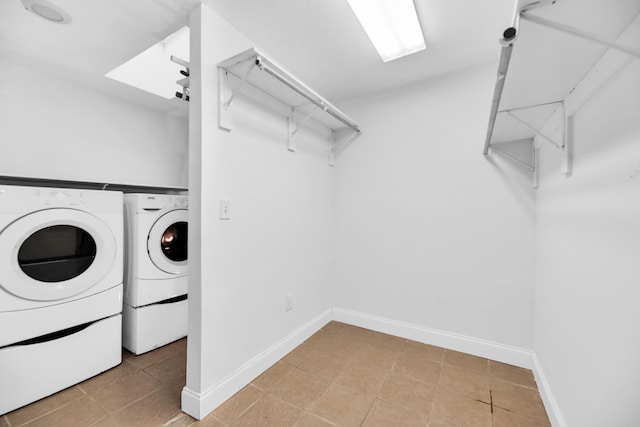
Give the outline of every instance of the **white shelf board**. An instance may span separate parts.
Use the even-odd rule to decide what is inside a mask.
[[[520,19],[517,38],[513,43],[513,49],[498,111],[533,107],[517,111],[517,115],[523,118],[535,128],[540,129],[553,115],[558,107],[548,104],[564,100],[569,95],[607,50],[604,46],[575,36]],[[538,16],[611,39],[616,39],[627,27],[637,14],[639,9],[637,0],[559,0],[555,3],[536,8],[526,13]],[[519,124],[504,113],[499,113],[496,118],[491,143],[505,141],[511,139],[515,140],[533,138],[537,133]],[[519,5],[528,2],[520,0]]]

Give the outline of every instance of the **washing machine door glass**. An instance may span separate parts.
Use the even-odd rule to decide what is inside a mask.
[[[87,212],[65,208],[55,208],[35,212],[24,216],[16,220],[0,232],[0,269],[4,272],[0,280],[0,286],[10,293],[21,298],[42,301],[62,300],[79,294],[93,287],[106,275],[113,264],[116,256],[116,242],[112,231],[102,220]]]
[[[85,230],[76,226],[64,225],[55,225],[38,230],[26,239],[18,250],[18,263],[23,272],[28,276],[38,281],[51,283],[65,281],[78,276],[87,270],[94,261],[96,254],[96,243],[92,236]]]
[[[161,270],[167,273],[174,274],[184,274],[187,272],[188,260],[187,248],[188,244],[188,234],[187,209],[177,209],[168,212],[159,218],[153,225],[150,230],[147,243],[147,247],[150,258],[154,265]]]
[[[188,222],[181,221],[170,225],[161,236],[161,248],[164,255],[170,260],[174,262],[178,262],[187,261],[187,244]]]

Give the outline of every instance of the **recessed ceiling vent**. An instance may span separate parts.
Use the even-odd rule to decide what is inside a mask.
[[[69,24],[72,20],[70,15],[57,6],[45,0],[21,0],[21,1],[25,9],[42,18],[48,21],[60,24]]]

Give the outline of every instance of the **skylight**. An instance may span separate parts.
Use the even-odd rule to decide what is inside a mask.
[[[182,78],[180,70],[184,68],[170,60],[172,55],[189,62],[189,28],[185,26],[111,71],[104,76],[167,99],[175,98],[175,92],[182,89],[175,82]]]
[[[425,49],[426,45],[414,5],[413,0],[347,0],[351,7],[384,63]]]

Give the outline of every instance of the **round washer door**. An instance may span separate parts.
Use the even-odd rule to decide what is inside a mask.
[[[156,267],[165,272],[171,274],[186,274],[188,266],[187,245],[188,247],[188,223],[187,221],[188,213],[186,209],[177,209],[168,212],[159,218],[153,225],[149,233],[147,244],[147,249],[151,260]]]
[[[107,274],[116,257],[116,243],[111,229],[102,220],[87,212],[64,208],[56,208],[34,212],[17,219],[0,232],[0,269],[4,271],[0,286],[13,295],[25,299],[41,301],[51,301],[65,299],[81,293],[93,287]]]

